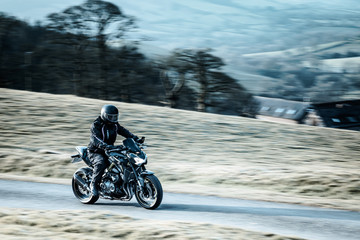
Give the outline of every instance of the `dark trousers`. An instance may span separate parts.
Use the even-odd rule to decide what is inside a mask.
[[[100,182],[105,169],[109,166],[109,162],[106,155],[100,153],[96,153],[92,152],[89,151],[89,158],[93,166],[92,184],[97,187]]]

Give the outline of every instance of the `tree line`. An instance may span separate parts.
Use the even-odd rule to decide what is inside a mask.
[[[175,108],[254,117],[256,110],[256,104],[250,93],[233,78],[220,70],[225,65],[222,59],[212,54],[212,49],[176,49],[160,59],[152,59],[147,57],[139,51],[138,42],[126,39],[128,32],[136,29],[136,19],[124,13],[121,8],[112,3],[100,0],[88,0],[81,4],[70,7],[60,12],[48,14],[46,24],[39,22],[32,25],[4,13],[0,13],[0,87],[10,88],[53,93],[70,94],[87,97],[155,105],[165,105]]]

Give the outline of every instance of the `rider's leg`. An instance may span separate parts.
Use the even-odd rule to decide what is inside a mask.
[[[98,189],[99,191],[99,184],[101,180],[103,174],[108,164],[106,163],[108,162],[106,156],[100,153],[90,153],[89,156],[94,168],[93,169],[93,173],[92,177],[91,186],[92,195],[94,196],[98,196],[99,194]]]

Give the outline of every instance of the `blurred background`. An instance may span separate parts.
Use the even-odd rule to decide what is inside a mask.
[[[357,0],[254,0],[250,1],[220,0],[157,0],[137,1],[115,0],[0,0],[0,178],[49,178],[69,184],[74,171],[84,164],[70,164],[70,156],[75,153],[75,146],[88,144],[90,124],[98,115],[102,105],[110,103],[120,108],[120,123],[138,136],[147,136],[149,167],[160,179],[165,191],[303,204],[360,211],[360,151],[359,132],[349,130],[360,130],[360,6]],[[347,129],[343,130],[259,121],[253,118],[259,118],[279,122],[296,123]],[[210,236],[208,224],[201,236]],[[10,233],[25,232],[21,228]],[[84,233],[88,237],[89,230],[85,227]],[[265,239],[256,236],[247,239]],[[105,236],[101,229],[99,236]]]
[[[355,0],[329,1],[287,1],[283,0],[273,1],[260,0],[248,1],[221,1],[217,0],[183,1],[154,0],[141,2],[120,0],[101,1],[59,0],[48,1],[42,0],[23,1],[15,0],[2,0],[0,19],[0,87],[60,94],[73,94],[86,97],[131,102],[218,113],[254,117],[263,106],[262,99],[253,96],[276,98],[294,101],[315,103],[358,99],[360,95],[360,50],[359,19],[360,7]]]

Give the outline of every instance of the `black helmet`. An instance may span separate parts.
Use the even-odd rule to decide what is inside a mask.
[[[114,105],[104,105],[101,110],[101,119],[106,122],[111,123],[116,123],[118,120],[119,111],[118,110]]]

